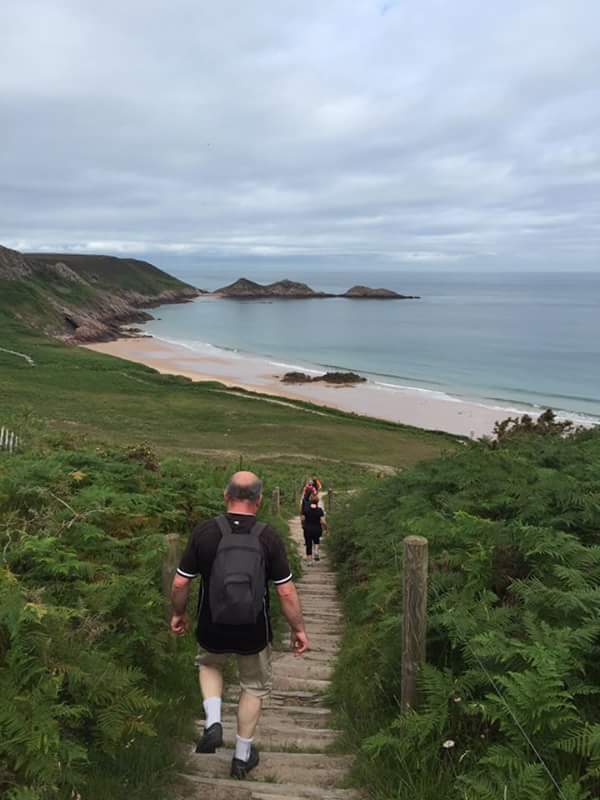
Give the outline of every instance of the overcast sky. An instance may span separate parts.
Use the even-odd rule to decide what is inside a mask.
[[[600,269],[600,2],[596,0],[300,0],[169,0],[4,0],[0,5],[0,243],[17,248],[144,254],[163,264],[181,255],[188,262],[214,264],[259,259],[273,263],[358,264],[379,269]]]

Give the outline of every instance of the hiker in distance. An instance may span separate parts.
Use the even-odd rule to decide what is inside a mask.
[[[263,698],[267,697],[272,687],[271,647],[272,630],[269,612],[268,582],[275,584],[283,614],[291,628],[291,643],[295,655],[301,656],[309,647],[299,599],[292,577],[284,544],[271,527],[255,520],[262,500],[262,481],[251,472],[243,471],[232,475],[224,494],[227,513],[198,525],[192,532],[173,582],[171,629],[176,635],[183,635],[189,626],[185,613],[192,579],[202,577],[197,629],[198,653],[196,658],[205,714],[205,730],[196,747],[196,753],[212,753],[223,744],[221,709],[223,690],[223,666],[229,654],[237,656],[241,692],[238,706],[236,744],[231,766],[231,776],[242,780],[259,762],[259,755],[253,741]]]
[[[327,523],[325,517],[325,512],[321,506],[318,492],[314,489],[311,494],[305,500],[302,505],[302,511],[301,520],[305,542],[306,558],[308,564],[312,564],[314,550],[314,561],[320,561],[320,541],[322,533],[327,530]]]

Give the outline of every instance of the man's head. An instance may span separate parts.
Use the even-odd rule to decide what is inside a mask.
[[[247,471],[241,471],[234,474],[230,479],[224,493],[224,497],[228,512],[235,513],[255,514],[260,506],[262,499],[262,482],[254,473]]]

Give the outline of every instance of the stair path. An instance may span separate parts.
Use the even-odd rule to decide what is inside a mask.
[[[185,785],[180,792],[180,798],[187,800],[300,800],[304,798],[316,798],[320,800],[356,800],[360,793],[343,787],[353,758],[332,750],[338,734],[331,727],[331,714],[321,694],[328,689],[342,629],[342,615],[335,591],[335,576],[324,559],[305,568],[303,578],[296,584],[301,598],[311,650],[302,657],[295,658],[289,651],[273,652],[273,692],[264,704],[255,739],[260,755],[260,763],[243,782],[230,779],[229,772],[235,739],[238,687],[233,685],[226,690],[223,706],[223,717],[225,746],[215,754],[197,754],[191,752],[186,764]],[[290,533],[299,547],[304,546],[300,520],[298,516],[290,521]],[[202,732],[203,722],[198,720],[198,737]]]

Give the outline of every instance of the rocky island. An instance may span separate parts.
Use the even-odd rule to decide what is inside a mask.
[[[216,290],[212,295],[220,298],[243,299],[304,299],[327,298],[368,299],[420,299],[411,295],[403,295],[391,290],[383,288],[375,288],[359,285],[354,286],[343,294],[338,294],[316,291],[306,284],[285,279],[269,284],[260,284],[246,278],[241,278],[233,283]]]
[[[316,291],[304,283],[287,280],[282,280],[269,284],[262,285],[246,278],[241,278],[231,284],[216,290],[213,294],[220,297],[239,299],[263,299],[267,298],[288,299],[303,299],[329,297],[333,297],[334,295]]]
[[[281,382],[290,384],[322,382],[341,385],[351,385],[366,382],[365,378],[353,372],[328,372],[323,375],[317,376],[311,376],[305,373],[294,371],[286,373],[282,378]]]
[[[356,285],[340,296],[352,299],[421,299],[417,296],[400,294],[392,290],[384,288],[373,288],[362,285]]]

